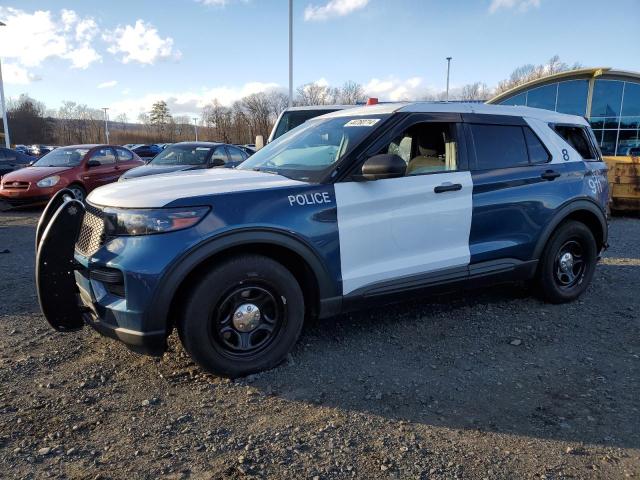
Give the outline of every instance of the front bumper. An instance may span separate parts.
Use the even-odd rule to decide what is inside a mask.
[[[166,337],[170,334],[174,320],[165,315],[151,315],[154,299],[170,266],[183,253],[202,239],[206,231],[212,231],[211,221],[206,219],[193,228],[163,234],[112,238],[84,256],[75,247],[85,215],[85,207],[75,200],[65,201],[56,195],[45,211],[43,218],[51,206],[57,209],[46,228],[38,228],[44,232],[37,246],[36,280],[40,305],[46,319],[56,330],[63,331],[75,330],[87,324],[102,334],[121,341],[134,351],[145,354],[160,355],[167,349]],[[64,202],[59,208],[55,202]]]

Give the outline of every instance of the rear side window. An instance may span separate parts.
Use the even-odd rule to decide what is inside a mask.
[[[123,162],[133,160],[133,154],[128,150],[124,148],[116,148],[117,155],[118,157],[118,161]]]
[[[245,153],[240,150],[236,148],[227,145],[227,149],[233,163],[238,162],[238,163],[244,161],[247,157]]]
[[[539,139],[531,129],[527,127],[523,127],[529,155],[529,161],[533,164],[546,163],[550,161],[550,157],[549,153]]]
[[[522,127],[518,126],[504,125],[492,125],[470,124],[476,155],[476,168],[479,170],[496,169],[520,166],[524,166],[529,164],[529,157],[527,145]]]
[[[585,128],[579,126],[563,125],[554,125],[553,127],[554,131],[578,152],[584,160],[595,160],[597,157],[595,150],[590,142],[589,137]]]

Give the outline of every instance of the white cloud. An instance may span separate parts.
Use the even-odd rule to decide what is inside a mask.
[[[198,3],[200,3],[204,5],[218,7],[225,7],[231,3],[238,0],[194,0]],[[251,0],[240,0],[243,3],[247,3]]]
[[[205,5],[214,6],[219,6],[223,7],[227,5],[228,4],[228,0],[195,0],[199,3],[201,3]]]
[[[305,8],[304,17],[306,21],[323,21],[331,18],[345,16],[357,10],[364,8],[369,2],[369,0],[329,0],[326,4],[319,6],[310,4]]]
[[[101,89],[106,88],[110,88],[114,87],[118,84],[117,80],[110,80],[112,81],[107,81],[99,84],[98,83],[97,88]]]
[[[421,77],[411,77],[405,80],[403,80],[393,77],[384,79],[373,78],[363,86],[366,95],[372,97],[376,97],[384,101],[396,101],[415,100],[434,95],[439,91],[435,87],[426,85]]]
[[[121,100],[108,105],[114,115],[125,113],[129,118],[136,119],[140,113],[149,112],[153,103],[162,100],[166,101],[173,115],[199,115],[200,110],[216,98],[222,105],[230,106],[233,102],[253,93],[259,93],[281,88],[277,83],[250,82],[238,87],[226,86],[207,88],[200,91],[168,92],[162,92],[150,93],[142,97]]]
[[[62,56],[62,57],[72,62],[72,68],[83,69],[87,69],[92,63],[101,59],[101,55],[99,55],[97,51],[88,45],[85,45],[69,51]]]
[[[31,73],[26,69],[17,65],[10,63],[6,63],[2,65],[3,81],[7,84],[25,85],[33,82],[41,79],[35,75]]]
[[[121,61],[125,63],[135,62],[150,65],[159,60],[171,58],[179,58],[182,54],[178,51],[173,49],[173,39],[169,37],[162,38],[155,27],[139,19],[134,25],[119,26],[115,30],[108,32],[103,36],[104,40],[111,44],[107,51],[114,54],[122,54]]]
[[[69,61],[72,68],[86,69],[90,64],[101,60],[101,57],[91,44],[96,28],[96,22],[90,17],[81,17],[75,12],[71,10],[62,10],[57,16],[49,11],[39,10],[29,13],[22,10],[9,7],[0,7],[0,17],[7,26],[0,28],[0,57],[14,60],[16,67],[23,69],[27,78],[34,78],[33,74],[25,70],[41,66],[44,61],[50,58],[61,58]],[[26,77],[21,75],[22,81]]]
[[[533,7],[539,8],[542,0],[491,0],[491,3],[489,7],[489,12],[494,13],[501,9],[514,9],[519,11],[524,12],[528,10]]]

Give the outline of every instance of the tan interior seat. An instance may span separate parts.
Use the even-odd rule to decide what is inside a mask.
[[[430,135],[426,134],[416,138],[418,155],[412,158],[409,162],[407,169],[407,175],[418,173],[425,173],[431,171],[439,171],[446,170],[445,159],[445,155],[439,155],[438,152],[445,150],[442,148],[438,148],[444,141],[437,135]]]

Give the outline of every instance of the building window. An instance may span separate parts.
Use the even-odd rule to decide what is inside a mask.
[[[617,130],[604,130],[600,146],[603,155],[614,156],[616,149],[617,133],[618,134]]]
[[[522,106],[526,105],[527,100],[526,96],[526,92],[514,96],[507,99],[500,103],[503,105],[518,105]]]
[[[595,80],[591,111],[591,116],[596,117],[616,117],[620,115],[624,82],[607,80]]]
[[[588,80],[572,80],[558,83],[558,94],[557,98],[556,111],[562,113],[584,116],[586,113],[586,109],[588,93]]]
[[[622,112],[622,116],[640,116],[640,83],[625,82],[624,95],[623,99]]]
[[[617,151],[616,155],[621,156],[626,156],[630,155],[630,150],[633,149],[635,150],[640,147],[640,133],[637,129],[635,130],[620,130],[618,140]]]
[[[538,108],[550,110],[555,110],[557,90],[558,83],[553,83],[555,84],[548,85],[530,90],[528,91],[527,98],[527,106],[535,108]]]

